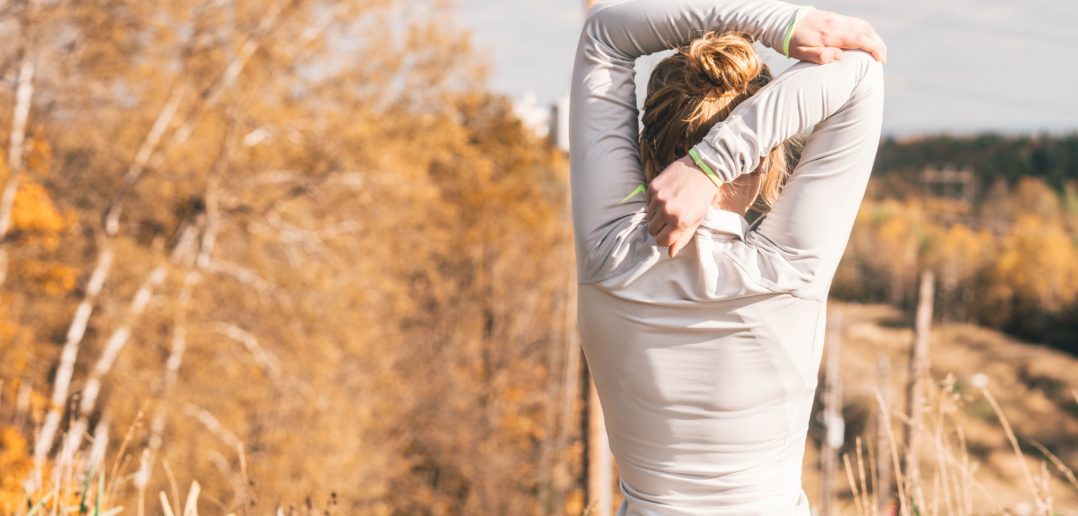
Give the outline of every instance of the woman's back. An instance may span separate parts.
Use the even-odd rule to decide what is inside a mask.
[[[579,287],[579,322],[583,348],[599,394],[626,501],[619,514],[808,514],[808,502],[800,486],[801,464],[822,346],[827,291],[847,240],[871,170],[881,125],[883,83],[879,65],[863,52],[847,52],[841,61],[827,65],[797,64],[737,107],[695,147],[725,181],[756,169],[762,156],[791,136],[814,126],[791,178],[769,214],[751,230],[739,214],[712,208],[685,251],[669,259],[648,232],[646,205],[642,199],[623,200],[644,178],[635,149],[636,134],[632,66],[634,57],[683,42],[699,29],[756,30],[773,47],[794,7],[780,2],[730,2],[736,12],[723,11],[723,4],[693,0],[670,0],[663,2],[628,1],[593,10],[584,29],[575,65],[571,101],[571,157]]]
[[[602,402],[611,449],[617,458],[628,514],[712,514],[716,512],[790,514],[789,507],[809,513],[801,488],[801,461],[822,346],[824,302],[769,290],[757,282],[760,272],[748,270],[745,263],[756,262],[756,252],[739,235],[741,217],[734,213],[714,210],[686,249],[674,259],[662,259],[625,286],[579,285],[579,324],[587,359]]]

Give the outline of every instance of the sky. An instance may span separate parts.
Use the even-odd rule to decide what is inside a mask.
[[[1078,132],[1078,0],[926,0],[884,1],[822,0],[812,3],[814,7],[869,20],[888,45],[889,59],[885,69],[886,90],[884,132],[898,136],[932,133],[966,134],[984,131],[1011,133],[1049,132],[1058,133]],[[476,48],[491,66],[491,88],[518,100],[531,90],[544,106],[567,94],[575,48],[584,14],[583,0],[456,0],[458,24],[472,31]],[[777,73],[793,62],[775,53],[765,57]],[[638,85],[646,78],[647,68],[638,66]]]

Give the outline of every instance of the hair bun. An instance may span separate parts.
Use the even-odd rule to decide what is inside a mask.
[[[708,31],[660,61],[651,72],[641,114],[641,130],[638,137],[638,147],[645,180],[650,182],[671,163],[687,154],[691,146],[702,140],[715,124],[727,118],[736,107],[764,87],[771,79],[771,73],[759,56],[748,36],[740,33],[718,34]],[[787,171],[783,144],[772,149],[761,169],[765,170],[762,190],[759,195],[765,202],[773,202]]]
[[[711,88],[723,90],[719,94],[748,92],[751,82],[759,76],[764,68],[764,64],[755,50],[751,41],[747,35],[735,33],[718,34],[714,32],[709,32],[696,39],[683,51],[690,65]]]

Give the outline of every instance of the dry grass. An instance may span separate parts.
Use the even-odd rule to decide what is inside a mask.
[[[915,423],[923,435],[916,476],[910,475],[902,463],[904,430],[911,423],[900,407],[904,407],[906,350],[913,337],[908,322],[896,310],[878,305],[866,306],[835,303],[832,309],[842,310],[845,322],[842,363],[843,383],[848,387],[844,409],[847,420],[847,443],[842,451],[847,486],[837,493],[839,514],[960,515],[985,514],[1078,514],[1078,485],[1073,470],[1078,454],[1078,400],[1073,391],[1078,382],[1078,360],[1061,352],[1020,342],[982,328],[958,324],[938,324],[932,333],[931,368],[923,419]],[[812,441],[805,459],[805,487],[811,498],[819,499],[818,448]],[[878,474],[880,461],[887,461],[893,476],[893,489],[887,500],[882,500]],[[881,381],[877,363],[882,359],[891,363],[891,373]],[[889,450],[864,443],[878,443],[882,431]]]
[[[219,501],[204,499],[200,483],[193,481],[183,497],[170,464],[164,460],[161,465],[169,484],[169,492],[162,490],[153,495],[145,492],[146,483],[139,459],[132,452],[134,438],[143,430],[142,412],[130,425],[115,451],[108,449],[108,441],[94,441],[88,448],[74,451],[57,449],[39,471],[34,468],[29,446],[13,426],[0,426],[0,500],[0,515],[19,515],[32,516],[73,514],[103,516],[122,514],[163,514],[167,516],[198,516],[201,498],[203,511],[212,514],[248,514],[243,506],[226,508]],[[310,496],[299,504],[274,507],[274,514],[291,516],[334,514],[339,502],[335,492],[327,500],[317,504]],[[137,499],[136,507],[124,507],[119,501]],[[240,464],[247,464],[241,445],[238,450]],[[94,435],[108,435],[100,427]],[[211,503],[216,507],[211,510],[205,509]],[[105,460],[110,454],[112,463]],[[4,417],[0,420],[19,419]]]

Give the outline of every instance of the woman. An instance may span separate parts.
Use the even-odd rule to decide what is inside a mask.
[[[590,12],[580,39],[574,70],[570,107],[572,187],[579,288],[579,321],[584,351],[602,404],[610,445],[618,463],[624,499],[618,515],[809,514],[808,501],[800,485],[803,453],[821,353],[827,293],[867,183],[880,133],[883,89],[881,66],[866,52],[841,52],[841,48],[865,48],[882,58],[885,49],[864,22],[772,1],[631,0],[598,5]],[[745,31],[775,49],[823,64],[800,62],[771,82],[735,36],[708,35],[694,54],[691,42],[705,32]],[[679,46],[681,64],[659,64],[645,109],[643,133],[637,132],[633,67],[635,57]],[[781,143],[812,126],[799,161],[782,190]],[[768,214],[750,228],[742,215],[762,191],[773,204]],[[659,92],[669,87],[686,95],[663,99]]]

